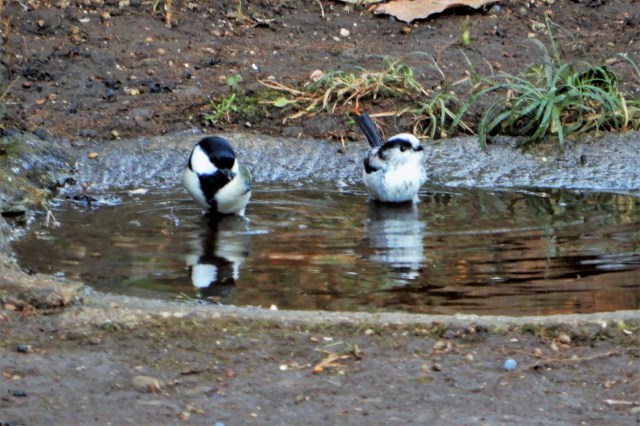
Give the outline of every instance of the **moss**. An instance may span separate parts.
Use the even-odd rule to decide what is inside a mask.
[[[526,323],[515,327],[515,330],[518,334],[531,335],[543,338],[548,337],[548,330],[544,325],[535,323]]]
[[[277,98],[283,96],[274,90],[266,89],[265,90],[253,91],[237,98],[238,104],[238,111],[241,121],[252,120],[260,120],[272,117],[274,110],[278,109],[272,104]]]
[[[12,206],[18,205],[22,205],[29,209],[43,210],[46,209],[47,204],[53,195],[51,191],[37,187],[31,183],[31,181],[19,175],[9,173],[5,170],[0,170],[0,210],[6,210]],[[6,199],[4,206],[1,201],[3,198]]]

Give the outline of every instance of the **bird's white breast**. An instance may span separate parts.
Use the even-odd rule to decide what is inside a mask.
[[[400,202],[413,201],[417,200],[417,193],[426,179],[426,174],[420,162],[411,162],[398,167],[388,167],[372,173],[363,173],[363,180],[369,191],[370,196],[373,200],[377,200],[385,202]]]
[[[193,171],[188,168],[183,171],[182,178],[182,182],[184,186],[190,194],[194,199],[203,209],[208,210],[210,206],[209,205],[208,201],[205,197],[200,185],[200,181],[198,175]]]
[[[231,181],[221,188],[218,191],[214,197],[217,203],[218,212],[225,214],[236,214],[243,216],[247,204],[251,195],[251,192],[247,190],[246,182],[237,175]]]

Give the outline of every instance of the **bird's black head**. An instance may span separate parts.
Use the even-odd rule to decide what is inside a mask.
[[[204,137],[199,143],[199,145],[208,156],[212,164],[213,164],[219,169],[232,169],[235,159],[235,153],[230,143],[225,138],[214,136],[212,137]]]

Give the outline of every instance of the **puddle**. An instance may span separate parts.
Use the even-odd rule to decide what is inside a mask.
[[[508,315],[536,315],[601,312],[640,308],[640,198],[622,194],[534,190],[510,191],[427,188],[418,207],[389,207],[367,203],[364,191],[342,192],[330,186],[299,189],[262,185],[257,188],[247,211],[250,222],[230,217],[217,224],[209,224],[183,190],[160,191],[139,195],[123,192],[104,205],[91,207],[79,202],[61,201],[52,210],[61,227],[45,227],[43,218],[13,245],[22,266],[37,271],[81,280],[100,291],[156,298],[202,299],[243,306],[276,306],[281,309],[368,311],[405,311],[438,314],[466,313]]]

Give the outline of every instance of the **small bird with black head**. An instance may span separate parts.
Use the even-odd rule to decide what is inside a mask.
[[[196,144],[191,153],[186,167],[182,175],[182,182],[184,186],[197,203],[209,214],[213,216],[235,215],[244,216],[246,207],[251,196],[251,176],[249,170],[238,161],[234,149],[226,139],[216,136],[210,136],[202,139]]]

